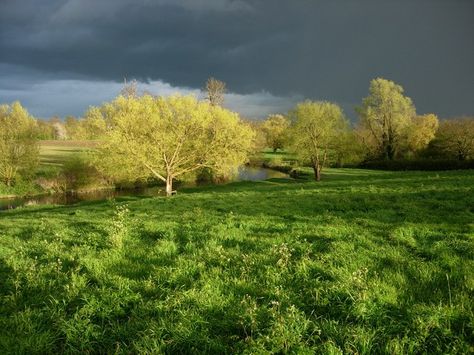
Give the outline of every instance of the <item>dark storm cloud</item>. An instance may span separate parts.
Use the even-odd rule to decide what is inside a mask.
[[[366,95],[370,78],[382,76],[400,83],[414,100],[419,112],[434,112],[444,116],[474,113],[474,2],[467,0],[331,0],[321,1],[299,0],[295,1],[263,0],[248,1],[214,0],[71,0],[67,1],[51,0],[0,0],[0,75],[4,76],[8,67],[25,68],[39,76],[53,80],[65,79],[120,82],[125,77],[151,81],[163,81],[177,87],[200,88],[208,76],[215,76],[227,82],[229,89],[239,95],[265,92],[284,97],[302,96],[313,99],[325,99],[339,102],[348,110]],[[0,83],[1,93],[9,89]],[[19,72],[17,81],[24,80]],[[15,80],[10,80],[8,85],[15,85]]]

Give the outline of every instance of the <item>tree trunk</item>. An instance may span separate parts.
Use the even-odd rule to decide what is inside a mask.
[[[166,181],[166,196],[171,196],[172,194],[172,183],[173,178],[171,176],[167,176]]]
[[[321,179],[321,167],[319,163],[319,161],[314,161],[312,165],[314,172],[315,179],[316,181],[320,181]]]

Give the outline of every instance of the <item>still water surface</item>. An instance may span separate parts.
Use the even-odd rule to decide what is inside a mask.
[[[119,189],[121,190],[107,189],[97,190],[81,193],[60,193],[56,194],[4,199],[0,199],[0,210],[12,209],[23,206],[34,205],[45,205],[49,204],[60,205],[71,205],[83,201],[97,201],[124,196],[156,196],[164,194],[164,186],[157,186],[155,187],[148,187],[132,189]],[[285,178],[289,175],[277,171],[264,168],[244,166],[240,168],[237,176],[231,181],[257,181],[275,178]],[[184,183],[178,187],[190,187],[200,185],[196,183]]]

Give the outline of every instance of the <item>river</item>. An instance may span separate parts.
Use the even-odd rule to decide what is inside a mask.
[[[71,205],[83,201],[96,201],[105,200],[117,197],[126,196],[155,196],[164,195],[164,186],[157,186],[153,187],[145,187],[130,189],[100,189],[87,192],[75,193],[65,193],[47,194],[28,197],[18,197],[14,198],[0,199],[0,210],[5,210],[12,209],[24,206],[39,205]],[[287,174],[273,170],[259,167],[244,166],[239,169],[237,176],[230,182],[241,181],[259,181],[274,178],[288,178]],[[195,183],[184,183],[179,185],[180,188],[185,187],[192,187],[201,184]],[[210,185],[208,183],[201,185]]]

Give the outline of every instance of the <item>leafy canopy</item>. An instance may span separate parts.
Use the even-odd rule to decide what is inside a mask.
[[[292,121],[291,136],[291,142],[292,150],[298,155],[301,160],[310,162],[314,170],[316,180],[320,180],[320,173],[331,154],[340,149],[340,137],[348,131],[348,123],[340,107],[334,103],[305,101],[297,105],[288,115]]]
[[[360,118],[360,128],[366,132],[361,134],[367,137],[366,142],[374,154],[387,159],[393,159],[406,142],[406,136],[409,128],[415,115],[415,108],[410,98],[403,95],[404,91],[402,87],[391,81],[382,78],[378,78],[371,81],[369,89],[369,95],[363,99],[361,106],[356,109]]]
[[[273,114],[268,116],[266,120],[262,123],[261,128],[264,133],[266,140],[267,146],[271,148],[275,151],[283,148],[287,142],[288,128],[289,130],[290,123],[289,119],[279,114]]]
[[[39,151],[39,147],[37,143],[37,126],[36,121],[18,101],[10,105],[0,105],[0,178],[5,184],[10,186],[20,177],[26,177],[32,174],[38,163]]]
[[[119,179],[129,179],[155,177],[167,183],[167,190],[171,188],[173,179],[202,168],[209,168],[218,173],[227,173],[245,162],[252,143],[253,131],[241,122],[237,114],[217,106],[213,106],[189,96],[155,97],[146,95],[141,97],[119,97],[101,110],[109,127],[99,153],[98,161],[105,171]]]

